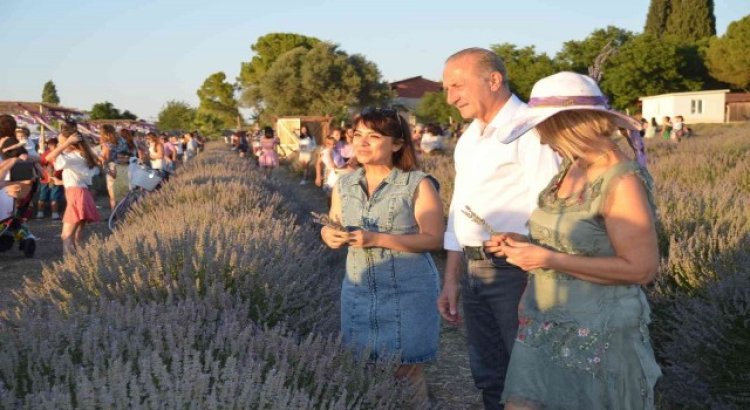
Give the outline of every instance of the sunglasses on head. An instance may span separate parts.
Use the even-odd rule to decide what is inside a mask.
[[[373,115],[377,115],[394,118],[397,120],[401,134],[400,138],[405,138],[403,129],[402,120],[401,116],[395,108],[391,108],[367,107],[362,110],[361,115],[364,116]]]

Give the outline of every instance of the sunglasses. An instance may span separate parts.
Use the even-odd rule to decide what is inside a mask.
[[[381,115],[379,116],[395,118],[398,122],[400,133],[401,134],[400,138],[405,139],[403,128],[402,120],[401,116],[396,109],[390,108],[367,107],[362,110],[361,115],[362,116]]]

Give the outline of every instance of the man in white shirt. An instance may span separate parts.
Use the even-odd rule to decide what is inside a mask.
[[[438,300],[438,309],[445,320],[456,325],[460,322],[457,304],[462,293],[471,368],[476,387],[482,390],[485,409],[500,409],[506,371],[518,325],[518,303],[526,285],[526,273],[503,259],[488,259],[481,244],[489,238],[489,232],[462,212],[467,206],[490,225],[494,231],[527,234],[527,222],[532,210],[536,208],[538,194],[558,171],[558,158],[549,147],[541,145],[537,134],[532,131],[508,144],[501,144],[500,126],[511,118],[514,112],[525,104],[509,91],[504,63],[496,54],[487,49],[471,48],[456,53],[447,59],[442,77],[448,103],[457,107],[462,116],[474,120],[458,141],[455,151],[456,180],[443,247],[448,251],[443,289]]]

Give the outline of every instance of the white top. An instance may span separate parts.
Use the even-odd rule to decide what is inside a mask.
[[[84,157],[77,151],[72,151],[59,154],[55,160],[54,167],[57,170],[62,170],[62,177],[64,188],[75,187],[82,187],[86,188],[92,184],[92,177],[99,172],[99,167],[89,168]]]
[[[422,135],[421,140],[420,146],[421,150],[427,153],[437,149],[443,149],[444,147],[443,141],[443,137],[439,135],[435,135],[426,132]]]
[[[300,138],[299,143],[299,151],[302,153],[312,153],[315,149],[316,145],[315,140],[311,137],[313,136],[309,136],[306,138]]]
[[[516,110],[525,105],[514,94],[482,132],[482,122],[476,118],[459,139],[454,152],[456,175],[454,190],[450,208],[447,229],[444,239],[444,249],[459,252],[463,246],[481,246],[483,241],[489,239],[489,234],[460,211],[467,205],[493,227],[494,231],[527,234],[527,222],[531,213],[537,206],[539,193],[559,170],[559,157],[547,146],[541,146],[537,132],[533,129],[511,143],[503,144],[499,141],[507,136],[499,134],[500,125],[508,121]]]
[[[676,131],[682,130],[683,126],[683,122],[679,121],[673,121],[672,126],[673,130]]]

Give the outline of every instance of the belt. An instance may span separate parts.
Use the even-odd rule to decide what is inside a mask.
[[[467,246],[462,248],[463,249],[464,257],[469,260],[486,260],[490,258],[485,254],[483,246]]]
[[[507,262],[506,257],[495,257],[494,255],[490,255],[486,254],[482,246],[468,246],[463,248],[464,257],[468,260],[474,260],[472,261],[482,260],[490,260],[495,267],[501,267],[516,266]]]

